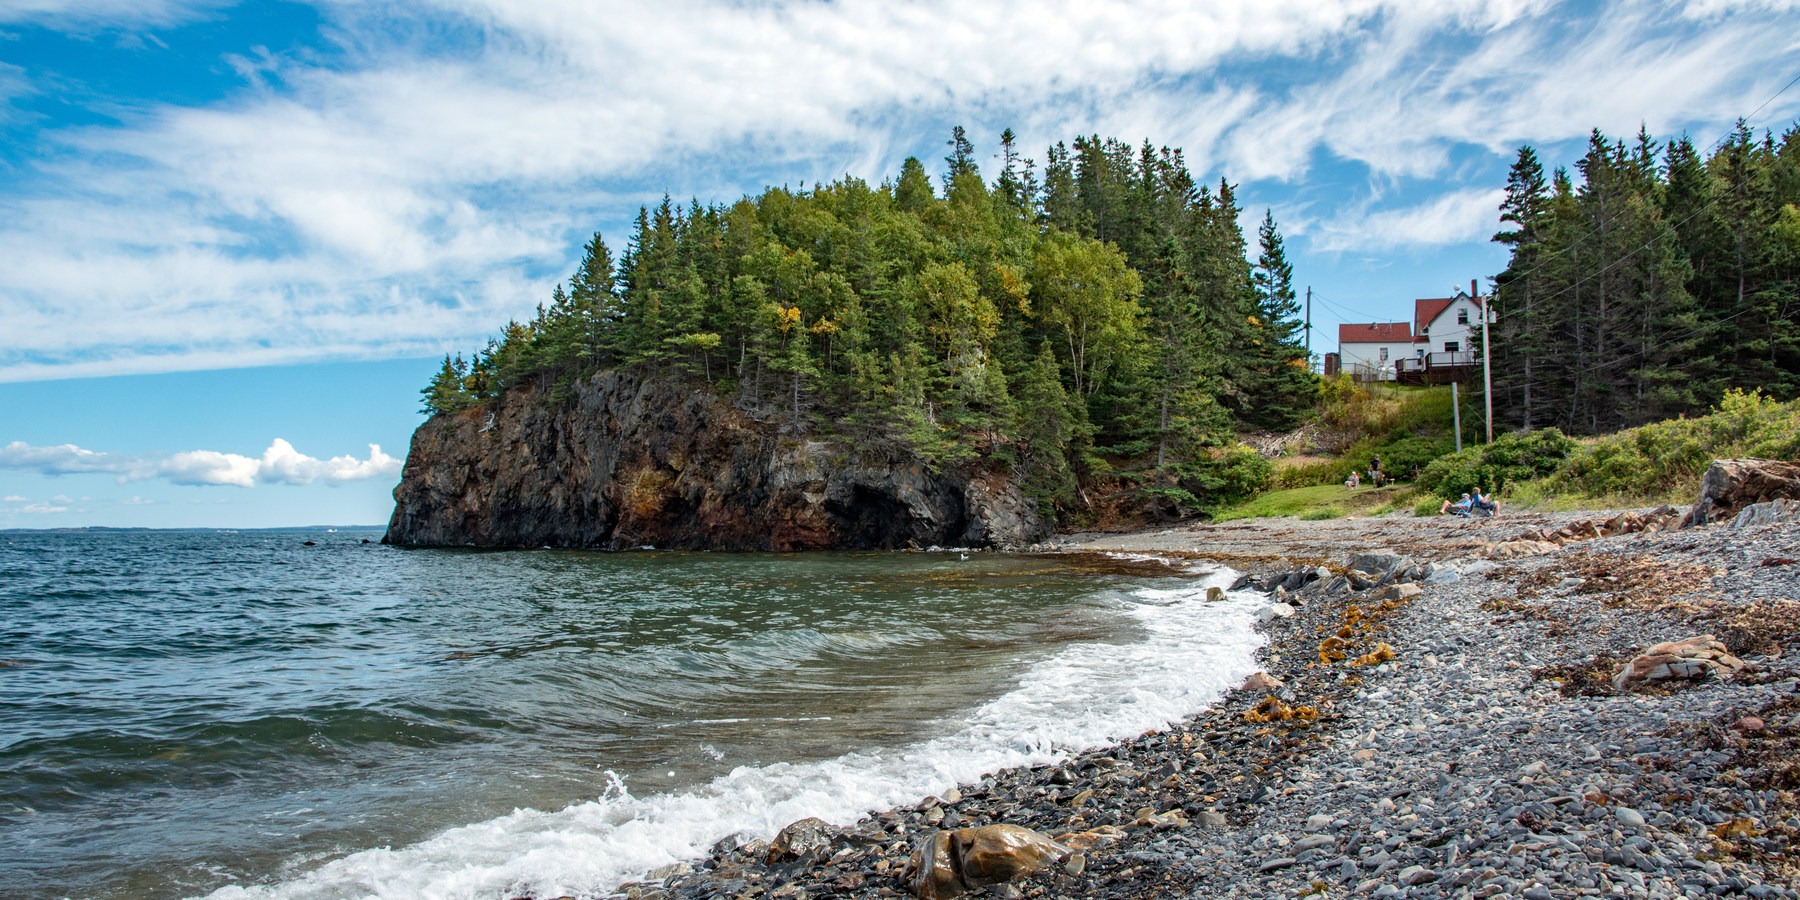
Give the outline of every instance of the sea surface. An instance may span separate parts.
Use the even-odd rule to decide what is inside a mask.
[[[809,814],[844,823],[1007,766],[1042,762],[1168,723],[1203,708],[1253,670],[1255,596],[1205,603],[1205,588],[1228,585],[1232,572],[1144,559],[950,552],[801,554],[404,550],[379,545],[377,531],[0,533],[0,897],[473,898],[592,896],[737,834],[764,837]]]

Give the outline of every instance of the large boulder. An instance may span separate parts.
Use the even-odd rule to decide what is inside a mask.
[[[1672,679],[1697,680],[1716,674],[1722,676],[1734,674],[1744,667],[1744,663],[1728,651],[1724,644],[1709,633],[1677,641],[1656,644],[1628,662],[1613,678],[1615,690],[1626,691],[1641,684]]]
[[[1800,500],[1780,498],[1768,502],[1753,504],[1742,509],[1730,523],[1729,528],[1735,530],[1785,522],[1792,522],[1800,518]]]
[[[1800,463],[1750,458],[1714,460],[1704,475],[1698,498],[1681,522],[1683,528],[1730,520],[1746,507],[1779,499],[1800,500]]]
[[[771,865],[811,858],[815,859],[824,855],[837,837],[838,831],[828,823],[816,817],[808,817],[792,823],[782,829],[770,843],[765,859]]]
[[[909,889],[921,900],[946,900],[973,889],[1026,877],[1048,869],[1072,851],[1043,833],[1022,826],[998,824],[933,833],[921,843],[909,863]]]

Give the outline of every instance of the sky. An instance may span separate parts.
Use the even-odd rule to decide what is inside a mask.
[[[1800,117],[1800,0],[1562,3],[1533,0],[920,0],[615,0],[310,0],[0,0],[0,529],[78,526],[257,527],[386,523],[424,385],[445,352],[468,352],[549,297],[595,231],[621,249],[637,209],[664,196],[725,204],[770,185],[802,186],[852,175],[879,184],[912,155],[940,171],[950,127],[963,124],[988,163],[1009,126],[1029,157],[1084,133],[1182,148],[1198,179],[1235,183],[1250,227],[1269,209],[1286,239],[1297,284],[1311,288],[1314,352],[1334,350],[1337,323],[1409,320],[1412,298],[1441,296],[1500,271],[1505,256],[1491,241],[1507,167],[1525,143],[1551,166],[1573,164],[1591,130],[1718,142],[1739,118],[1780,133]]]

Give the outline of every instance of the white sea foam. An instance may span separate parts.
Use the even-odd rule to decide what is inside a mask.
[[[1142,589],[1118,598],[1125,613],[1140,622],[1146,638],[1133,644],[1094,643],[1072,646],[1026,672],[1018,687],[977,709],[961,722],[945,723],[946,735],[894,751],[852,753],[825,762],[741,767],[695,790],[634,797],[616,777],[602,798],[555,812],[527,810],[451,830],[407,848],[365,850],[323,865],[303,877],[273,886],[221,889],[214,900],[348,898],[494,898],[519,895],[592,897],[661,866],[703,855],[714,842],[733,833],[768,838],[787,823],[812,815],[846,825],[873,811],[907,803],[1007,767],[1043,763],[1169,724],[1205,707],[1254,671],[1253,656],[1262,639],[1253,629],[1254,612],[1265,600],[1256,593],[1231,594],[1225,602],[1206,603],[1206,587],[1228,585],[1235,573],[1218,569],[1174,589]]]

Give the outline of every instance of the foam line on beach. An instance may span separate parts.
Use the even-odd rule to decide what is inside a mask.
[[[1254,629],[1254,613],[1267,599],[1254,591],[1229,594],[1225,602],[1205,602],[1206,589],[1228,586],[1237,573],[1215,569],[1177,587],[1115,592],[1111,599],[1142,628],[1143,639],[1125,645],[1100,642],[1071,646],[1022,674],[1015,688],[943,727],[943,736],[898,749],[857,751],[823,762],[742,767],[692,790],[637,797],[615,777],[599,798],[554,812],[527,810],[450,830],[410,847],[359,851],[277,885],[221,888],[214,900],[375,897],[393,900],[601,894],[662,866],[700,856],[716,841],[731,834],[768,838],[787,823],[812,815],[841,825],[1005,768],[1041,764],[1173,723],[1208,706],[1250,674],[1263,637]]]

